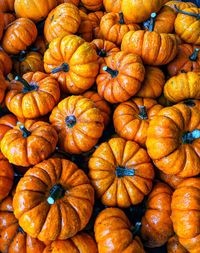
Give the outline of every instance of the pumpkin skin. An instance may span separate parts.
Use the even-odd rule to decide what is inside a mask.
[[[190,2],[170,1],[164,4],[172,8],[173,8],[173,9],[176,13],[177,11],[175,7],[175,5],[179,8],[177,9],[183,10],[187,8],[193,7],[197,7],[194,3]]]
[[[80,1],[81,0],[57,0],[57,3],[58,5],[64,3],[71,3],[77,6],[79,5]]]
[[[106,13],[101,19],[100,25],[100,29],[104,38],[105,39],[110,41],[116,44],[116,45],[120,45],[125,34],[129,31],[136,31],[140,29],[140,27],[138,24],[134,24],[129,22],[128,21],[123,19],[120,15],[124,16],[122,15],[124,14],[112,13]]]
[[[69,3],[64,3],[59,5],[51,11],[45,21],[44,30],[44,35],[47,41],[50,42],[55,38],[60,37],[71,34],[75,34],[77,32],[81,22],[81,17],[80,17],[78,8],[73,4]]]
[[[199,47],[188,44],[183,44],[178,46],[178,54],[174,60],[168,64],[167,69],[170,76],[174,76],[179,74],[183,72],[190,72],[188,71],[196,72],[200,72],[200,57],[198,53]]]
[[[121,46],[121,50],[123,50],[127,52],[136,54],[140,56],[145,64],[156,66],[159,65],[164,65],[168,63],[174,59],[178,52],[178,43],[174,34],[167,34],[147,31],[141,30],[137,30],[139,31],[128,31],[123,38]]]
[[[94,187],[97,197],[101,199],[102,203],[107,206],[116,206],[124,208],[140,203],[147,194],[151,191],[152,185],[152,181],[154,177],[154,170],[149,157],[145,149],[141,148],[136,142],[126,140],[122,138],[113,138],[101,144],[92,155],[89,161],[89,176]]]
[[[139,91],[136,95],[137,97],[150,98],[156,98],[160,96],[162,94],[163,88],[165,84],[165,76],[162,70],[157,67],[150,66],[146,66],[145,69],[145,77],[140,90]]]
[[[92,86],[95,81],[97,75],[99,70],[98,57],[94,49],[86,42],[81,38],[77,36],[73,35],[69,35],[62,38],[56,38],[50,43],[48,48],[44,55],[44,67],[46,72],[49,73],[54,69],[60,66],[65,63],[69,66],[63,71],[60,71],[52,75],[59,81],[61,90],[67,93],[77,94],[81,94]]]
[[[48,43],[47,42],[43,36],[38,36],[35,41],[33,45],[37,50],[37,52],[41,53],[43,57],[45,51],[46,51],[48,47]]]
[[[171,187],[174,189],[176,189],[178,185],[182,182],[183,182],[184,179],[177,176],[175,175],[167,174],[163,173],[165,172],[159,171],[159,175],[161,179],[162,180],[166,183]]]
[[[12,61],[8,54],[3,51],[3,49],[0,49],[0,70],[3,74],[5,76],[11,72],[12,66]]]
[[[39,72],[30,72],[23,75],[24,80],[28,82],[30,86],[29,90],[23,86],[22,82],[13,80],[10,84],[9,89],[6,96],[6,105],[11,112],[18,117],[23,118],[31,119],[40,117],[45,115],[50,112],[57,103],[58,103],[60,96],[59,84],[54,78],[45,73]]]
[[[98,141],[101,136],[103,132],[104,126],[104,119],[100,111],[92,100],[81,96],[70,96],[62,100],[53,110],[51,114],[49,119],[51,123],[56,129],[58,131],[59,139],[59,145],[61,149],[69,153],[74,154],[78,154],[89,151]]]
[[[28,18],[35,22],[39,22],[39,21],[44,19],[53,8],[56,7],[57,3],[57,0],[39,0],[41,1],[33,0],[15,0],[14,6],[17,17],[21,17]]]
[[[196,99],[200,99],[200,89],[199,85],[200,79],[200,72],[188,72],[186,73],[182,73],[170,78],[165,84],[164,89],[164,96],[170,101],[176,103],[186,99],[191,99],[189,98]]]
[[[92,24],[93,28],[93,37],[96,39],[102,39],[103,37],[102,32],[100,30],[100,23],[101,19],[104,15],[104,12],[102,11],[95,11],[97,12],[92,12],[88,14],[88,17]]]
[[[79,28],[77,32],[77,35],[84,39],[85,41],[90,42],[92,41],[93,37],[93,27],[92,23],[89,18],[87,14],[84,11],[80,10],[79,11],[81,19],[81,22]]]
[[[84,228],[90,219],[93,210],[94,198],[94,190],[89,181],[85,173],[73,163],[64,159],[52,158],[38,164],[34,167],[28,170],[24,176],[19,182],[17,186],[13,201],[14,213],[19,222],[20,226],[30,235],[43,241],[48,240],[65,240],[75,235],[76,233]],[[61,191],[55,197],[52,192],[54,187]],[[23,201],[23,206],[19,203]],[[29,225],[33,223],[33,227]],[[51,224],[53,220],[55,223]]]
[[[102,6],[103,4],[103,0],[81,0],[81,2],[85,8],[87,8],[89,10],[95,11],[99,10]]]
[[[97,218],[94,227],[95,237],[98,247],[98,253],[113,253],[117,252],[120,253],[125,252],[129,253],[130,252],[145,253],[144,249],[139,237],[134,237],[131,230],[131,226],[130,222],[124,212],[118,208],[107,208],[100,213]]]
[[[167,174],[175,175],[182,178],[197,176],[200,172],[199,143],[200,139],[199,139],[197,134],[192,134],[192,138],[188,136],[188,132],[191,133],[196,129],[200,129],[200,112],[199,108],[187,106],[186,104],[176,104],[176,105],[162,109],[157,116],[153,118],[150,122],[147,134],[147,139],[146,144],[148,153],[152,159],[157,168]]]
[[[173,234],[174,233],[173,228],[172,222],[170,218],[171,212],[171,198],[173,192],[168,185],[160,182],[157,182],[154,186],[147,200],[146,205],[146,211],[142,219],[141,235],[144,241],[144,245],[150,248],[160,247],[160,246],[164,245]]]
[[[0,12],[0,40],[2,38],[4,29],[4,14]]]
[[[20,51],[24,50],[34,42],[37,36],[37,29],[34,23],[30,20],[26,18],[18,18],[9,25],[6,30],[3,37],[2,42],[2,46],[6,53],[11,54],[18,54]]]
[[[167,245],[167,253],[189,253],[179,242],[177,237],[176,235],[172,237],[168,240]]]
[[[16,18],[14,14],[8,13],[3,13],[4,23],[4,29],[6,29],[9,24],[13,22]]]
[[[111,12],[117,13],[121,12],[121,4],[122,0],[103,0],[103,3],[104,7],[108,13]]]
[[[15,0],[1,0],[0,3],[0,12],[13,12],[14,10],[14,4]]]
[[[8,81],[6,81],[2,73],[1,72],[0,70],[0,85],[1,83],[0,88],[0,104],[4,101],[5,93],[8,86]]]
[[[1,140],[7,131],[11,129],[16,126],[17,122],[17,118],[13,115],[12,114],[8,114],[3,116],[0,118],[0,142]]]
[[[115,110],[113,116],[113,121],[116,133],[121,137],[125,138],[127,140],[131,140],[136,142],[145,147],[146,140],[147,136],[147,131],[149,124],[150,120],[154,118],[163,107],[161,105],[157,104],[156,100],[151,99],[147,98],[135,98],[133,99],[125,102],[118,105]]]
[[[98,253],[96,243],[92,237],[87,234],[82,232],[78,234],[73,237],[66,240],[58,240],[53,242],[49,245],[47,246],[43,252],[44,253],[54,253],[58,252],[63,253],[74,253],[78,252],[85,253]]]
[[[42,242],[37,239],[31,237],[22,230],[19,225],[18,222],[13,213],[13,209],[12,202],[13,200],[11,196],[9,196],[0,203],[0,218],[1,216],[0,223],[0,251],[3,253],[33,253],[37,252],[38,253],[42,253],[45,247],[45,246]]]
[[[174,230],[178,237],[179,241],[183,246],[185,248],[191,253],[198,253],[200,250],[200,210],[199,206],[200,200],[200,178],[190,178],[192,179],[187,179],[182,182],[173,193],[171,206],[172,212],[171,218],[173,223]]]
[[[111,103],[115,103],[127,101],[131,97],[135,95],[139,91],[141,84],[144,79],[145,73],[145,69],[143,65],[140,57],[134,54],[123,52],[125,51],[121,51],[104,59],[105,63],[101,65],[100,69],[100,73],[97,77],[96,82],[99,95],[109,102]],[[104,72],[104,67],[109,68]]]
[[[175,31],[180,38],[187,43],[195,44],[196,45],[200,45],[200,20],[195,17],[188,15],[184,15],[186,14],[179,13],[175,21]],[[187,8],[183,10],[186,12],[197,14],[200,14],[200,8],[190,7],[192,8]]]

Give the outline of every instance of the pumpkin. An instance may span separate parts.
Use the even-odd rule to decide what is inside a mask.
[[[100,110],[102,115],[104,119],[104,126],[107,126],[110,120],[111,114],[111,110],[108,103],[103,99],[99,96],[99,94],[93,91],[88,91],[83,94],[83,97],[90,99],[95,102],[96,107]]]
[[[176,235],[172,237],[168,240],[167,245],[167,253],[189,253],[179,242],[177,237]]]
[[[122,0],[103,0],[103,4],[106,11],[107,12],[109,13],[110,12],[118,13],[121,12],[121,4]]]
[[[103,4],[103,0],[81,0],[82,5],[89,10],[95,11],[100,10]]]
[[[100,29],[100,23],[101,19],[104,15],[104,12],[102,11],[95,11],[97,12],[92,12],[88,14],[88,17],[92,24],[93,30],[93,37],[96,39],[102,39],[103,37],[102,33]]]
[[[23,178],[21,178],[17,186],[13,201],[14,213],[24,231],[30,235],[43,241],[48,240],[62,240],[70,238],[85,227],[89,220],[92,213],[94,201],[94,190],[89,181],[85,173],[74,164],[68,160],[56,158],[52,158],[38,164],[27,171]],[[21,200],[24,204],[21,205]]]
[[[79,11],[81,19],[81,22],[79,28],[77,32],[77,35],[84,39],[85,41],[90,42],[92,41],[93,37],[93,27],[92,23],[89,18],[87,14],[84,11],[80,10]]]
[[[57,0],[39,0],[41,1],[35,0],[15,0],[14,6],[15,12],[18,18],[19,17],[28,18],[35,22],[39,22],[39,21],[44,19],[53,8],[56,7],[57,3]]]
[[[182,182],[173,193],[171,206],[172,212],[171,218],[173,223],[174,230],[178,237],[179,241],[183,246],[185,248],[191,253],[196,253],[200,252],[200,178],[190,178],[192,179],[187,179]]]
[[[122,0],[121,7],[121,9],[125,17],[129,20],[135,23],[139,23],[143,22],[149,18],[152,12],[158,12],[161,8],[168,0],[148,0],[148,2],[144,0]]]
[[[3,51],[4,50],[0,48],[0,70],[3,74],[5,76],[11,72],[12,66],[12,61],[8,54]]]
[[[59,145],[61,149],[69,153],[75,154],[79,154],[90,150],[97,143],[103,132],[104,126],[104,119],[100,111],[92,100],[81,96],[69,96],[61,101],[53,110],[51,114],[49,119],[52,125],[57,129],[59,136]]]
[[[170,78],[165,84],[164,89],[164,96],[170,101],[176,103],[186,99],[191,99],[189,98],[196,99],[200,99],[200,89],[199,85],[200,79],[200,72],[188,72],[186,73],[182,73]]]
[[[11,114],[7,114],[1,117],[0,118],[0,142],[1,140],[7,131],[11,129],[16,126],[17,122],[17,118],[13,115]]]
[[[118,208],[107,208],[100,213],[97,217],[94,227],[95,237],[98,247],[98,253],[113,253],[117,252],[119,253],[126,252],[145,253],[144,249],[139,237],[133,234],[131,225],[129,220],[123,211]]]
[[[140,29],[140,25],[131,23],[124,19],[123,13],[122,12],[120,13],[108,13],[104,15],[101,19],[100,25],[100,29],[104,38],[105,39],[110,41],[116,44],[116,45],[120,45],[125,34],[129,31],[136,31]]]
[[[144,245],[150,248],[160,247],[160,246],[164,245],[173,234],[174,233],[173,228],[172,222],[170,218],[171,212],[171,205],[172,191],[169,186],[161,182],[157,182],[154,186],[147,200],[146,205],[146,211],[142,219],[141,235],[144,241]]]
[[[200,110],[196,107],[192,107],[182,103],[162,109],[150,122],[149,127],[147,133],[147,139],[146,144],[148,153],[152,159],[157,168],[167,174],[178,175],[176,176],[183,178],[197,176],[200,172],[200,159],[199,155],[200,153],[199,149],[200,135]]]
[[[82,232],[83,233],[79,233],[71,238],[70,238],[66,240],[58,240],[53,242],[44,249],[43,253],[55,253],[53,252],[68,253],[78,252],[85,253],[97,253],[97,247],[96,243],[92,237],[87,234]]]
[[[162,180],[166,183],[171,187],[174,189],[176,189],[178,185],[182,182],[183,182],[184,179],[175,175],[169,174],[164,173],[163,171],[159,171],[159,175],[161,180]]]
[[[48,48],[48,44],[44,37],[42,36],[38,36],[35,41],[33,45],[33,48],[35,48],[37,52],[42,53],[40,54],[44,55],[44,53],[47,49]]]
[[[6,30],[3,37],[2,42],[2,46],[5,51],[9,54],[17,54],[21,51],[24,50],[34,42],[37,36],[37,29],[34,23],[30,20],[26,18],[18,18],[9,25]]]
[[[81,0],[57,0],[57,3],[58,5],[64,3],[71,3],[77,6],[79,5],[80,1]]]
[[[98,57],[95,51],[89,43],[84,41],[83,39],[75,35],[68,35],[68,36],[56,38],[50,43],[48,48],[44,55],[44,68],[47,73],[53,73],[53,75],[59,82],[61,89],[65,92],[75,94],[81,94],[92,86],[96,79],[99,70]]]
[[[147,130],[149,125],[149,123],[158,113],[163,107],[156,102],[155,100],[148,98],[134,98],[134,99],[124,102],[118,105],[115,110],[113,116],[113,121],[116,133],[121,137],[125,138],[126,140],[130,140],[134,141],[138,143],[142,146],[145,146],[147,134]]]
[[[192,2],[188,2],[176,1],[170,1],[164,4],[174,9],[174,11],[178,12],[177,11],[177,8],[176,10],[175,5],[178,9],[182,10],[186,8],[194,7],[198,7]]]
[[[115,103],[127,101],[131,97],[135,95],[139,91],[141,84],[144,79],[145,73],[145,69],[142,63],[141,58],[137,55],[129,53],[122,51],[119,52],[106,58],[105,59],[105,63],[102,64],[100,68],[100,73],[96,79],[97,87],[99,95],[109,102],[111,103]]]
[[[0,88],[0,104],[4,101],[5,93],[8,86],[8,81],[6,81],[2,73],[1,72],[0,70],[0,85],[1,83]]]
[[[45,122],[40,121],[36,122],[29,120],[31,121],[26,121],[25,125],[21,124],[6,132],[1,141],[1,150],[4,155],[11,163],[19,166],[28,167],[36,164],[40,162],[49,157],[51,153],[53,153],[55,149],[57,144],[58,138],[56,131],[51,125]]]
[[[179,10],[177,7],[178,14],[177,17],[175,21],[175,31],[180,38],[187,43],[195,44],[196,45],[200,45],[200,19],[199,21],[200,13],[200,9],[195,7],[191,7],[183,10]]]
[[[4,14],[0,12],[0,41],[2,37],[3,36],[4,26]]]
[[[60,96],[60,92],[58,82],[52,77],[45,73],[39,72],[30,72],[23,75],[23,79],[18,76],[16,79],[20,81],[13,80],[9,86],[9,91],[8,91],[5,99],[6,101],[6,105],[11,112],[18,117],[25,118],[30,118],[28,119],[37,118],[43,116],[50,112],[59,100]]]
[[[3,13],[4,25],[4,29],[6,29],[9,24],[13,22],[16,18],[14,14],[8,13]]]
[[[115,54],[121,50],[114,44],[114,43],[107,40],[100,39],[96,39],[92,41],[91,44],[95,50],[97,54],[99,57],[99,62],[100,64],[105,63],[105,58],[107,58],[107,57]]]
[[[0,3],[0,12],[13,12],[14,10],[14,4],[15,0],[1,0]]]
[[[78,8],[73,4],[69,3],[64,3],[59,5],[51,11],[45,21],[44,30],[44,35],[47,42],[51,42],[54,38],[60,37],[71,34],[75,34],[77,32],[81,22],[81,17],[80,17]]]
[[[145,69],[145,77],[140,90],[139,91],[136,95],[137,97],[150,98],[156,98],[160,96],[162,94],[163,88],[165,84],[165,76],[162,70],[157,67],[151,66],[146,66]]]
[[[13,252],[18,253],[32,253],[36,252],[38,253],[42,253],[45,247],[45,246],[42,242],[37,239],[31,237],[23,231],[23,229],[19,226],[18,222],[13,213],[13,209],[12,202],[13,200],[11,196],[9,196],[0,203],[0,251],[3,253],[9,253]]]
[[[141,148],[135,141],[127,141],[122,138],[113,138],[106,142],[102,143],[94,152],[89,160],[89,176],[94,187],[97,197],[100,198],[102,203],[107,206],[117,206],[124,208],[140,203],[147,194],[151,191],[152,185],[152,181],[154,177],[154,170],[149,157],[145,149]]]
[[[168,64],[167,69],[170,76],[174,76],[184,72],[190,72],[188,71],[196,72],[200,72],[200,59],[199,52],[200,48],[199,47],[188,44],[182,44],[178,46],[178,54],[174,60]]]

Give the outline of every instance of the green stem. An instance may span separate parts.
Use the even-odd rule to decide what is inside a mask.
[[[147,111],[145,106],[138,106],[139,108],[139,117],[143,120],[147,120],[148,118]]]
[[[120,177],[129,176],[134,176],[135,174],[135,170],[133,169],[129,169],[125,167],[121,167],[119,165],[116,169],[116,176],[120,178]]]
[[[200,19],[200,14],[193,13],[184,11],[179,9],[178,8],[175,4],[174,6],[177,12],[183,14],[188,15],[194,17],[198,19]]]
[[[157,15],[154,11],[152,14],[151,12],[151,15],[149,27],[149,31],[152,32],[154,29],[156,19]]]
[[[196,61],[198,57],[198,54],[200,49],[199,48],[195,48],[193,54],[188,58],[192,61]]]
[[[117,77],[117,76],[119,72],[117,70],[113,70],[107,66],[104,66],[103,69],[105,71],[111,75],[113,79],[114,78]]]
[[[107,56],[107,54],[105,50],[103,49],[99,49],[97,53],[99,55],[97,56],[103,57],[103,58]]]
[[[24,92],[35,90],[36,86],[31,86],[26,80],[19,76],[17,76],[16,75],[15,80],[21,82],[23,84],[24,88]]]
[[[131,227],[132,234],[135,236],[139,234],[142,226],[141,222],[137,222],[136,221],[135,226]]]
[[[50,194],[48,198],[47,199],[48,204],[53,205],[56,201],[57,200],[63,197],[65,193],[65,191],[61,184],[57,184],[53,186],[50,190]]]
[[[25,126],[18,122],[19,123],[16,123],[21,125],[19,127],[22,132],[23,137],[26,138],[30,136],[31,134],[31,132],[26,129]]]
[[[76,123],[76,117],[73,115],[69,115],[71,116],[67,116],[65,120],[66,124],[69,128],[72,128]]]
[[[25,234],[24,230],[19,226],[18,228],[18,232],[23,233],[21,234]]]
[[[124,23],[125,25],[124,16],[122,12],[121,13],[120,11],[119,16],[120,17],[119,24],[123,25]]]
[[[199,139],[200,137],[200,130],[198,129],[196,129],[191,132],[187,132],[183,134],[182,138],[182,142],[185,144],[192,144],[192,143],[195,139]]]
[[[58,72],[65,71],[63,72],[68,72],[69,70],[69,65],[67,63],[63,63],[62,65],[58,67],[53,69],[51,72],[53,74],[57,73]]]

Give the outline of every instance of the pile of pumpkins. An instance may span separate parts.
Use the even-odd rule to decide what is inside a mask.
[[[0,0],[0,151],[0,253],[7,253],[145,253],[165,245],[160,252],[177,253],[200,253],[200,52],[200,8],[190,2],[157,0]],[[139,213],[140,219],[135,219],[138,205],[144,209]]]

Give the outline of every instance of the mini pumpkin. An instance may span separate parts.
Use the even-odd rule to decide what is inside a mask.
[[[104,9],[105,8],[107,13],[112,12],[117,13],[121,12],[121,4],[122,0],[103,0]]]
[[[14,4],[15,0],[1,0],[0,3],[0,12],[13,12],[14,10]]]
[[[6,29],[9,24],[13,22],[16,18],[14,14],[10,13],[3,13],[4,25],[4,29]]]
[[[182,182],[183,182],[184,179],[175,175],[169,174],[164,173],[163,171],[159,171],[159,176],[161,180],[162,180],[170,186],[171,188],[176,189],[178,185]]]
[[[0,88],[0,105],[4,100],[4,99],[7,87],[8,87],[8,81],[6,81],[2,73],[1,72],[0,70],[0,85],[1,83]]]
[[[57,0],[57,3],[58,5],[64,3],[71,3],[77,6],[79,5],[80,1],[81,0]]]
[[[84,11],[80,10],[79,11],[81,19],[81,22],[79,28],[77,32],[77,35],[84,39],[85,41],[90,42],[92,41],[93,37],[93,26],[91,21],[89,17]]]
[[[13,201],[14,213],[19,222],[20,226],[30,235],[43,241],[48,240],[64,240],[70,238],[85,227],[91,217],[94,201],[94,190],[89,181],[85,173],[73,163],[67,160],[56,158],[52,158],[38,164],[27,171],[23,178],[21,178],[17,186]],[[23,201],[23,205],[20,205],[21,201]]]
[[[4,14],[0,12],[0,41],[2,37],[3,36],[4,28]]]
[[[97,12],[92,12],[88,14],[88,17],[92,24],[93,30],[93,38],[98,39],[102,39],[103,37],[103,36],[100,30],[100,23],[101,19],[104,15],[104,12],[102,11],[95,11]]]
[[[180,243],[178,240],[177,236],[175,235],[173,236],[168,240],[167,245],[167,253],[189,253]]]
[[[38,36],[35,41],[33,45],[33,48],[37,50],[36,51],[42,54],[43,57],[45,51],[46,51],[48,47],[48,43],[47,42],[43,36]]]
[[[82,5],[89,10],[95,11],[100,10],[103,4],[103,0],[81,0]]]
[[[3,74],[5,76],[11,72],[12,66],[12,61],[8,54],[3,51],[5,50],[1,49],[0,50],[0,70]]]
[[[1,117],[0,118],[0,142],[1,140],[7,131],[11,129],[16,126],[17,122],[17,118],[13,115],[11,114],[7,114]]]
[[[181,10],[184,10],[185,8],[196,7],[198,7],[192,2],[187,1],[189,2],[184,2],[177,0],[179,1],[169,1],[166,3],[164,4],[174,9],[175,12],[177,12],[177,8]]]
[[[59,145],[61,149],[69,153],[75,154],[79,154],[90,150],[97,143],[103,132],[104,126],[104,119],[100,111],[92,100],[81,96],[70,96],[62,100],[53,110],[51,114],[49,119],[52,125],[57,129],[59,136]]]

